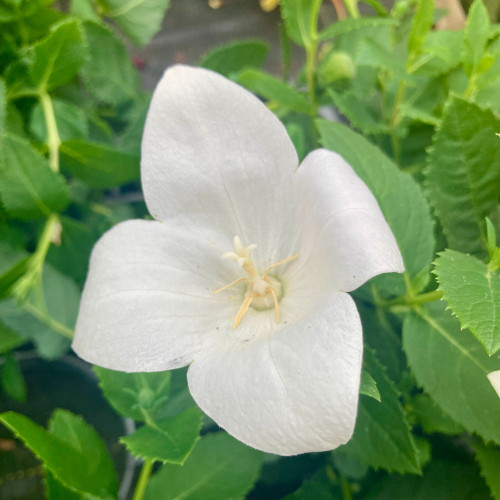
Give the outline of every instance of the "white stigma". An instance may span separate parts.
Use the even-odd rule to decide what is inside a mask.
[[[298,254],[284,259],[266,268],[260,276],[252,259],[251,253],[258,245],[252,244],[245,247],[238,236],[234,236],[234,252],[227,252],[222,255],[222,259],[232,259],[246,272],[247,276],[240,278],[229,284],[214,291],[214,293],[219,293],[241,282],[245,281],[249,283],[244,299],[233,324],[233,329],[236,329],[251,305],[258,310],[271,309],[274,305],[276,322],[279,323],[279,302],[282,297],[282,285],[278,280],[268,275],[269,271],[273,268],[299,258]]]

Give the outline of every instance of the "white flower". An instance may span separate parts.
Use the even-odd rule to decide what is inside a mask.
[[[348,293],[379,273],[404,271],[398,247],[373,195],[340,155],[321,149],[309,154],[298,170],[297,154],[282,124],[256,97],[225,78],[207,70],[176,66],[166,71],[153,96],[145,128],[142,149],[142,183],[148,209],[156,221],[133,220],[119,224],[102,237],[93,250],[72,348],[84,359],[107,368],[130,372],[169,370],[190,364],[187,381],[193,398],[209,416],[236,438],[260,450],[285,455],[333,449],[351,439],[356,416],[362,357],[362,334],[359,315]]]

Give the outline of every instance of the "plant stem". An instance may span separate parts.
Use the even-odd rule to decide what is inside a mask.
[[[306,77],[309,96],[312,103],[316,104],[315,83],[315,75],[316,57],[318,45],[318,33],[317,29],[319,12],[323,0],[315,0],[311,8],[311,15],[308,30],[308,41],[304,40],[306,53]]]
[[[387,307],[397,306],[401,305],[406,306],[416,306],[425,303],[431,302],[442,299],[443,294],[441,290],[436,290],[429,292],[425,293],[416,295],[410,294],[405,295],[389,301],[387,301],[383,304]]]
[[[340,474],[340,478],[342,495],[343,500],[353,500],[353,498],[350,486],[348,482],[344,476]]]
[[[344,3],[350,16],[355,19],[360,18],[360,14],[359,9],[357,4],[357,0],[344,0]]]
[[[24,299],[31,288],[33,286],[37,283],[42,273],[43,265],[55,231],[59,223],[59,220],[57,214],[50,214],[46,221],[35,252],[31,255],[29,266],[26,272],[18,281],[14,287],[13,294],[20,300]]]
[[[153,460],[145,460],[141,470],[140,474],[135,490],[133,497],[133,500],[142,500],[144,496],[145,492],[152,470],[154,464]]]
[[[61,142],[57,126],[52,100],[47,92],[43,92],[39,94],[39,98],[44,114],[47,131],[47,144],[49,148],[49,164],[53,171],[59,171],[59,149]]]

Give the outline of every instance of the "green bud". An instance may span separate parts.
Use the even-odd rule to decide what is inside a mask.
[[[318,72],[320,80],[323,84],[328,84],[341,79],[352,79],[355,73],[355,68],[354,63],[350,55],[344,52],[337,51],[329,53],[319,67]]]

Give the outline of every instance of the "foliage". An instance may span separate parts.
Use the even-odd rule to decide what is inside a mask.
[[[269,48],[260,40],[236,40],[208,51],[198,64],[229,77],[258,95],[284,124],[301,157],[321,146],[341,154],[373,192],[397,240],[406,268],[404,275],[384,275],[371,280],[354,294],[363,322],[365,351],[357,424],[352,440],[334,452],[282,459],[252,450],[216,429],[190,399],[184,371],[127,374],[95,367],[103,395],[116,412],[137,422],[137,430],[119,440],[129,453],[145,462],[137,485],[136,498],[243,498],[254,488],[249,498],[387,498],[500,498],[500,399],[486,375],[500,369],[500,205],[500,123],[500,29],[491,22],[483,0],[473,2],[463,31],[439,31],[433,26],[438,15],[433,0],[400,1],[389,11],[376,0],[367,1],[374,15],[361,17],[356,0],[344,0],[348,18],[320,27],[318,11],[332,9],[332,3],[319,0],[281,0],[284,77],[262,70]],[[17,354],[30,345],[41,357],[54,359],[68,353],[90,252],[97,238],[118,222],[147,215],[139,193],[140,140],[149,100],[122,37],[140,46],[150,41],[161,25],[169,0],[72,0],[66,12],[49,0],[4,0],[0,2],[0,385],[4,395],[20,403],[29,399]],[[97,432],[79,416],[57,408],[45,428],[16,412],[1,413],[0,421],[42,461],[48,498],[117,499],[118,483],[112,459]],[[305,54],[305,65],[293,81],[289,78],[290,43]],[[333,109],[341,114],[340,122],[330,120]]]

